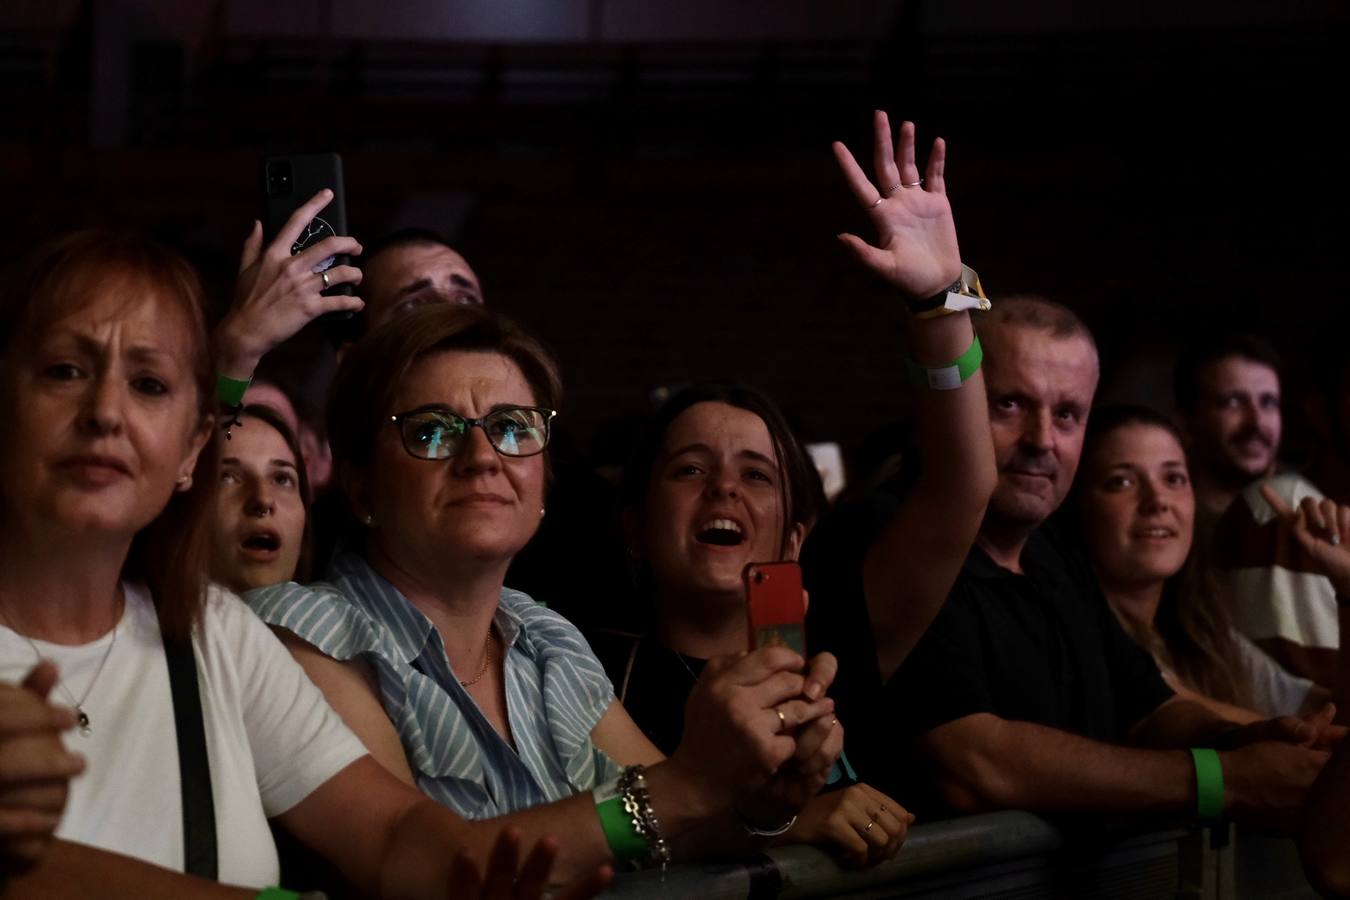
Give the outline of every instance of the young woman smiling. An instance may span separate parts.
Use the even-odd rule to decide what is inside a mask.
[[[1158,413],[1143,407],[1115,406],[1094,410],[1087,428],[1075,502],[1065,505],[1077,515],[1086,545],[1106,597],[1131,636],[1154,655],[1174,689],[1241,723],[1320,709],[1330,696],[1326,690],[1291,674],[1233,629],[1221,589],[1203,574],[1211,568],[1198,563],[1206,548],[1193,545],[1196,502],[1185,454],[1175,427]]]

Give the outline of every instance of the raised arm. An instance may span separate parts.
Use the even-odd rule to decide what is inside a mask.
[[[1287,559],[1289,566],[1299,571],[1315,572],[1326,576],[1331,582],[1338,600],[1341,640],[1345,640],[1350,629],[1350,612],[1345,604],[1350,598],[1350,506],[1338,504],[1330,499],[1305,498],[1296,508],[1291,508],[1270,484],[1263,484],[1259,490],[1276,514],[1277,558]],[[1350,666],[1340,663],[1335,666],[1335,676],[1326,681],[1334,686],[1333,698],[1340,712],[1338,721],[1345,725],[1350,719]]]
[[[863,565],[863,584],[883,681],[889,678],[918,641],[945,600],[973,542],[997,478],[982,374],[977,370],[952,390],[917,389],[917,439],[922,471],[915,487],[866,553]],[[850,233],[839,236],[861,263],[892,286],[908,310],[941,293],[961,275],[962,263],[950,206],[945,193],[945,141],[935,139],[922,180],[915,158],[915,125],[904,121],[894,146],[886,113],[875,113],[874,184],[844,146],[834,143],[835,156],[855,197],[867,211],[879,235],[875,246]],[[949,367],[971,349],[974,334],[969,312],[924,318],[909,314],[910,359],[924,368]]]
[[[359,297],[322,294],[330,287],[346,283],[359,285],[363,273],[351,264],[322,269],[324,262],[334,255],[360,253],[361,245],[350,236],[331,236],[293,256],[290,251],[305,226],[332,200],[332,192],[324,189],[295,211],[271,242],[264,248],[261,222],[256,222],[244,243],[234,303],[217,328],[214,338],[217,374],[239,381],[249,381],[263,356],[300,331],[306,325],[323,314],[359,310],[364,306]]]

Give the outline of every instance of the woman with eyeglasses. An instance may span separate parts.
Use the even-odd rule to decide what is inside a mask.
[[[122,232],[88,231],[44,245],[0,290],[0,406],[7,436],[0,450],[0,685],[0,853],[6,899],[117,896],[195,898],[296,897],[274,888],[280,872],[269,819],[327,860],[364,895],[431,898],[503,896],[502,884],[519,883],[514,897],[539,897],[557,846],[541,840],[522,867],[520,834],[464,821],[392,776],[370,756],[275,637],[236,596],[205,584],[217,464],[211,361],[198,278],[183,258],[154,242]],[[599,871],[573,893],[590,896],[604,877]]]
[[[842,746],[842,731],[825,696],[835,665],[827,654],[807,663],[785,647],[716,660],[688,701],[684,739],[668,760],[644,737],[618,702],[600,663],[572,624],[502,583],[511,560],[533,535],[546,511],[547,447],[561,388],[555,365],[539,344],[506,320],[481,310],[436,305],[413,311],[369,335],[346,355],[331,389],[328,426],[335,464],[357,526],[321,584],[275,586],[250,593],[252,607],[279,631],[320,688],[377,759],[400,778],[468,819],[504,816],[530,836],[547,831],[563,835],[559,865],[583,870],[613,858],[654,860],[746,850],[785,825],[823,784]],[[640,815],[612,817],[615,796],[638,803]]]

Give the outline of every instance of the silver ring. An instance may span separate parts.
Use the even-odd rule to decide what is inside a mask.
[[[874,202],[868,209],[873,209],[877,207],[881,203],[884,198],[880,193],[877,198]]]
[[[787,725],[786,718],[781,710],[775,707],[774,710],[780,721],[780,732],[787,730]]]
[[[321,280],[323,284],[323,288],[327,289],[331,286],[328,272],[325,271],[320,273]]]
[[[921,177],[918,181],[911,183],[903,183],[898,186],[904,188],[909,188],[922,186],[924,183],[924,179]]]

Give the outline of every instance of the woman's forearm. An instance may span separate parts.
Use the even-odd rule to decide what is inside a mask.
[[[76,843],[57,840],[51,845],[33,868],[8,880],[2,893],[6,900],[86,900],[91,897],[135,897],[141,900],[249,900],[258,894],[253,890],[231,887],[169,870],[137,859]]]

